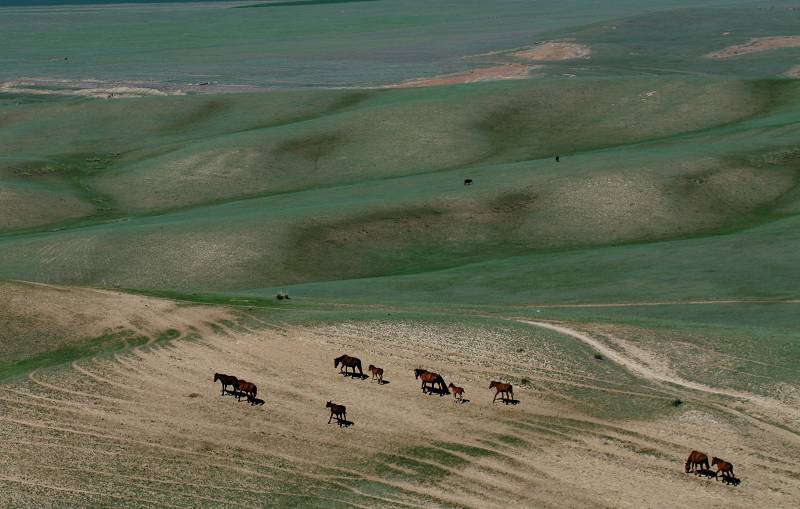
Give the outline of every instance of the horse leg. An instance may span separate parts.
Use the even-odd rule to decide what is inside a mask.
[[[497,402],[496,401],[497,396],[501,393],[498,390],[495,395],[493,399],[493,403]]]
[[[333,417],[334,416],[334,412],[332,410],[330,415],[328,424],[330,424]]]

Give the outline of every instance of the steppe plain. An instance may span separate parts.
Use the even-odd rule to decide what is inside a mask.
[[[796,507],[800,498],[800,277],[800,5],[795,2],[698,1],[540,2],[297,1],[290,2],[0,6],[0,443],[0,505],[19,507],[351,507]],[[734,487],[683,472],[692,448],[732,461],[741,485]],[[465,388],[468,404],[421,392],[411,370],[422,366]],[[341,377],[331,360],[344,352],[386,369],[387,385]],[[220,396],[214,372],[232,373],[258,384],[262,406]],[[489,380],[513,382],[518,405],[493,404]],[[353,427],[327,425],[326,400],[346,404]]]

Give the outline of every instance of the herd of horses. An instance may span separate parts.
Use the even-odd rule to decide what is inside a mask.
[[[712,477],[731,485],[737,486],[741,482],[733,474],[733,464],[714,456],[710,462],[707,455],[694,449],[685,462],[685,472],[707,477]],[[416,379],[421,380],[421,389],[423,393],[444,395],[452,393],[456,401],[464,404],[464,388],[445,383],[444,379],[440,374],[420,368],[413,370]],[[223,395],[228,393],[236,396],[239,402],[244,396],[252,404],[264,403],[257,399],[257,385],[231,375],[215,373],[214,382],[220,381]],[[340,367],[340,374],[363,379],[369,377],[363,373],[361,359],[347,355],[343,355],[334,359],[334,368]],[[492,401],[494,404],[499,395],[504,403],[515,403],[512,384],[495,381],[491,381],[489,387],[496,391]],[[328,401],[325,406],[330,410],[328,425],[335,418],[340,426],[353,424],[346,418],[346,406]],[[388,382],[383,379],[384,370],[370,364],[368,370],[372,375],[372,380],[382,385]],[[716,466],[717,470],[711,470],[711,466]]]
[[[698,475],[708,477],[712,477],[716,479],[720,479],[727,484],[736,486],[740,484],[740,480],[734,476],[732,463],[723,460],[717,457],[713,457],[710,464],[707,454],[694,450],[690,454],[687,459],[685,465],[686,474],[692,472]],[[711,470],[711,466],[717,466],[717,471]]]

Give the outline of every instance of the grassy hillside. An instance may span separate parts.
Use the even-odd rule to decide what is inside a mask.
[[[72,100],[8,106],[0,137],[6,155],[1,177],[9,197],[6,232],[0,237],[1,277],[77,284],[182,291],[232,291],[335,280],[426,273],[476,263],[482,268],[460,282],[472,285],[485,274],[502,286],[506,269],[521,287],[544,284],[550,262],[558,274],[572,273],[570,262],[593,257],[601,267],[604,253],[655,252],[670,245],[677,255],[659,263],[670,278],[683,262],[705,271],[702,258],[689,255],[694,248],[708,253],[725,248],[723,233],[756,250],[758,239],[778,235],[791,244],[793,217],[797,210],[796,83],[789,80],[697,80],[689,78],[620,78],[599,80],[535,80],[425,89],[360,92],[332,91],[136,99],[107,102]],[[54,196],[52,206],[17,208],[31,190]],[[535,256],[537,277],[520,277],[519,263],[533,268],[522,256]],[[58,132],[54,143],[31,132]],[[619,243],[641,245],[633,248],[596,249]],[[684,239],[671,244],[640,244],[665,239]],[[461,184],[466,176],[477,182],[469,188]],[[429,275],[434,287],[441,273]],[[585,293],[593,286],[582,279]],[[503,294],[518,292],[512,284]],[[45,226],[55,216],[62,220]]]

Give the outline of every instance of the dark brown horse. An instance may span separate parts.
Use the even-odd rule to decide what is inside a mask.
[[[717,473],[722,475],[723,479],[727,478],[728,479],[734,478],[733,469],[733,464],[729,462],[720,459],[713,456],[711,464],[712,466],[717,465]]]
[[[422,379],[422,385],[421,387],[424,394],[427,390],[436,391],[436,385],[440,386],[438,391],[442,394],[450,394],[448,389],[442,376],[437,373],[428,371],[420,368],[414,370],[416,380],[417,379]],[[426,387],[426,384],[430,384],[430,388]]]
[[[334,359],[336,368],[341,364],[340,373],[347,374],[347,367],[351,368],[352,372],[352,376],[356,374],[355,371],[357,367],[360,375],[363,377],[362,365],[360,359],[347,355],[343,355]]]
[[[244,380],[239,380],[239,385],[238,387],[239,391],[237,394],[237,400],[240,400],[242,395],[244,395],[247,397],[248,401],[252,402],[256,399],[257,391],[257,387],[255,384],[248,382]]]
[[[513,389],[512,384],[493,381],[490,384],[489,388],[496,388],[496,393],[493,400],[493,404],[495,402],[498,395],[503,394],[502,401],[508,401],[508,396],[510,396],[510,400],[514,400]]]
[[[463,400],[464,388],[462,387],[455,386],[454,384],[450,383],[448,386],[449,389],[451,389],[455,400],[463,402]]]
[[[698,451],[693,450],[688,457],[685,464],[685,468],[686,474],[697,469],[695,468],[700,466],[701,470],[710,470],[709,461],[707,455]]]
[[[239,380],[234,376],[219,373],[215,373],[214,378],[214,382],[220,381],[222,387],[222,391],[221,395],[224,395],[226,392],[226,388],[228,385],[232,386],[232,391],[229,392],[234,392],[238,390]]]
[[[330,408],[330,416],[328,425],[335,416],[339,422],[346,421],[346,407],[343,405],[339,405],[328,401],[326,404],[326,408]]]
[[[367,370],[372,373],[372,380],[377,380],[379,384],[383,384],[383,378],[384,370],[375,366],[370,364]]]

